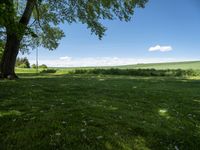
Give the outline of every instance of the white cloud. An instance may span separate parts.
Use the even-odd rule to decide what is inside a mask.
[[[114,66],[125,65],[143,63],[155,63],[166,62],[183,61],[181,60],[170,58],[128,58],[110,57],[94,57],[76,58],[67,57],[67,56],[65,57],[62,57],[57,59],[51,60],[39,60],[39,64],[45,64],[50,67],[78,67],[97,66]],[[32,64],[35,63],[35,60],[30,60],[31,65]]]
[[[171,51],[174,49],[170,46],[163,46],[157,45],[153,47],[150,47],[149,50],[150,52],[157,51],[164,52]]]
[[[66,56],[58,58],[61,60],[68,60],[69,61],[73,58]]]

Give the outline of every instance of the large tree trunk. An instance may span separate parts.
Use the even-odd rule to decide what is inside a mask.
[[[7,39],[6,44],[2,58],[1,65],[1,77],[3,78],[7,78],[12,79],[17,78],[16,74],[15,73],[15,66],[16,58],[18,54],[19,51],[20,41],[15,34],[10,34],[12,35],[7,35]]]
[[[13,23],[22,27],[23,25],[24,29],[19,31],[22,32],[20,33],[16,33],[16,31],[18,32],[19,30],[18,29],[14,30],[12,28],[14,27],[11,27],[11,31],[9,26],[5,28],[7,29],[7,36],[6,45],[4,50],[2,59],[0,67],[0,71],[1,73],[0,77],[4,78],[8,78],[12,79],[17,78],[16,74],[15,73],[15,66],[16,58],[18,54],[20,46],[20,43],[22,39],[25,32],[27,26],[29,22],[35,5],[37,1],[38,0],[27,0],[26,7],[22,16],[18,24],[17,24],[13,22]],[[12,21],[14,18],[13,19],[10,15]],[[10,1],[13,3],[13,0]],[[12,23],[12,22],[11,20],[11,25]],[[16,28],[18,28],[17,26]]]

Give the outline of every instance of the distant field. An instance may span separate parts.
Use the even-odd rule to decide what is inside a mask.
[[[187,62],[180,62],[164,63],[160,63],[144,64],[131,65],[121,66],[120,66],[116,68],[125,69],[139,69],[139,68],[143,69],[147,69],[151,68],[156,69],[182,69],[184,70],[189,69],[200,70],[200,61],[189,61]]]
[[[191,69],[196,70],[200,70],[200,61],[186,61],[184,62],[176,62],[160,63],[156,63],[140,64],[131,65],[117,66],[108,66],[104,67],[106,66],[98,67],[80,67],[64,68],[59,68],[59,69],[63,70],[70,69],[68,70],[81,69],[92,69],[96,68],[107,69],[111,68],[128,69],[159,69],[157,70],[164,69],[181,69],[186,70]]]
[[[167,63],[143,64],[131,65],[121,66],[93,67],[82,67],[56,68],[50,67],[47,69],[39,69],[38,72],[41,73],[53,73],[58,75],[67,74],[82,74],[111,75],[119,75],[140,76],[160,76],[187,77],[191,77],[200,76],[200,61],[195,61],[191,62],[181,62]],[[16,68],[16,73],[19,74],[27,74],[32,75],[37,73],[36,69],[30,68],[31,69],[20,68]]]
[[[68,73],[70,71],[80,69],[88,70],[89,69],[96,69],[94,68],[101,69],[108,69],[112,68],[125,69],[155,69],[159,70],[172,69],[179,69],[186,70],[191,69],[196,70],[200,70],[200,61],[189,61],[187,62],[181,62],[163,63],[157,63],[143,64],[131,65],[119,66],[97,67],[78,67],[60,68],[56,68],[50,67],[50,69],[56,69],[58,74]],[[16,68],[16,72],[19,73],[36,73],[36,70],[34,69],[28,69]],[[38,70],[41,71],[42,69]]]

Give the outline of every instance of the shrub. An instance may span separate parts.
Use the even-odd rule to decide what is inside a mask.
[[[30,66],[32,67],[31,68],[37,69],[36,68],[38,67],[34,64]]]
[[[39,73],[56,73],[58,71],[54,69],[46,69],[48,70],[43,70]]]
[[[75,69],[74,74],[84,74],[89,73],[88,70],[80,69],[76,70]]]
[[[182,69],[173,70],[167,69],[169,70],[165,70],[147,69],[122,69],[113,68],[109,69],[90,69],[88,70],[84,69],[80,69],[73,71],[70,72],[70,74],[95,74],[112,75],[123,75],[140,76],[175,76],[179,77],[190,76],[200,76],[200,71],[196,70],[180,70]]]
[[[43,64],[38,67],[42,69],[47,69],[48,68],[47,65]]]

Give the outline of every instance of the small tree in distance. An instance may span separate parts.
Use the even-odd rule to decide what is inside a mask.
[[[32,63],[31,68],[36,69],[37,67],[34,63],[33,65]]]
[[[43,64],[38,67],[42,69],[47,69],[48,68],[47,65]]]
[[[15,66],[19,68],[30,68],[30,64],[27,58],[25,57],[23,58],[17,58],[16,63],[16,65]]]

